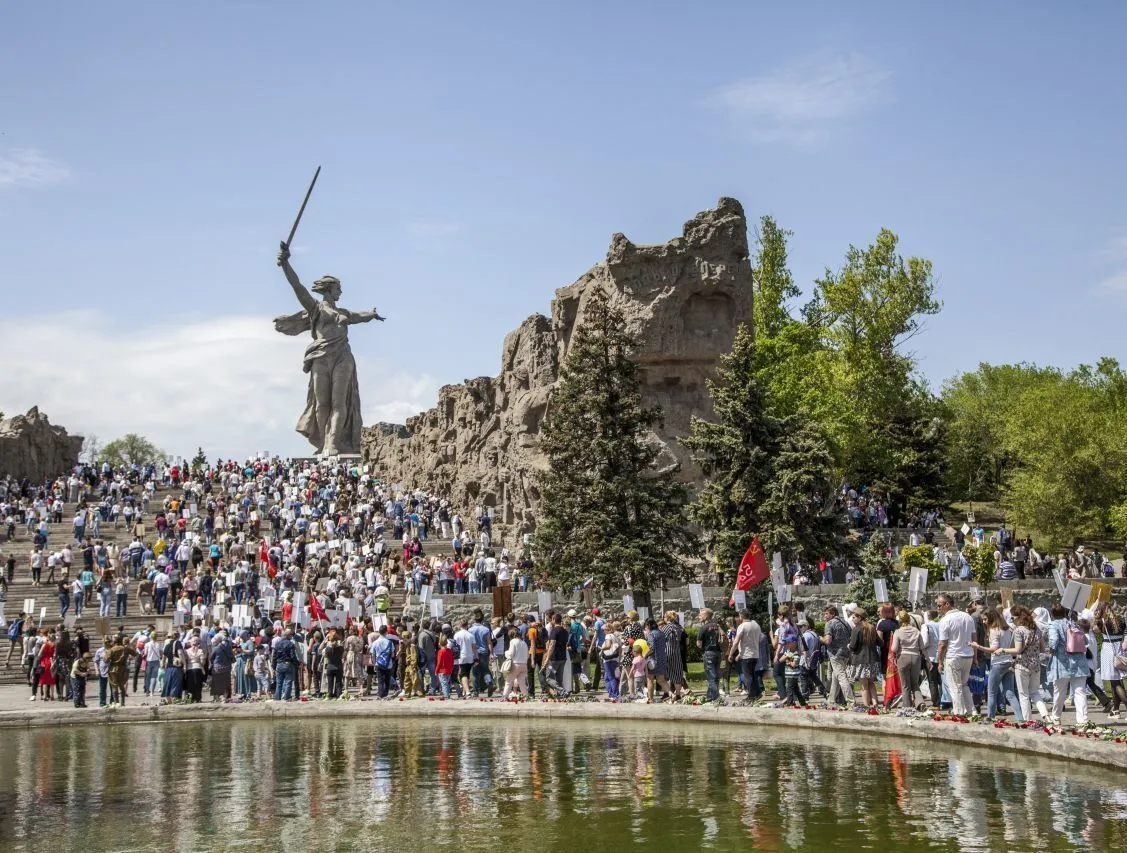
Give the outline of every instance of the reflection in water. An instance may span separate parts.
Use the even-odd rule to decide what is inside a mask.
[[[1117,776],[1078,776],[1070,766],[975,751],[943,756],[930,747],[910,745],[890,750],[879,740],[801,736],[772,730],[705,727],[686,732],[641,725],[610,727],[573,722],[488,724],[417,720],[184,723],[8,731],[0,743],[0,836],[8,852],[46,843],[63,850],[260,850],[443,849],[474,850],[512,844],[570,851],[578,839],[607,851],[656,842],[671,850],[798,850],[834,845],[910,850],[1114,849],[1127,841],[1127,801]]]

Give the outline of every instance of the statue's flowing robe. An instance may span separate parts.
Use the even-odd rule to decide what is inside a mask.
[[[276,318],[273,323],[277,331],[292,337],[309,331],[314,339],[304,353],[303,372],[312,373],[314,363],[324,364],[326,374],[334,384],[340,382],[346,383],[343,412],[338,413],[334,437],[330,445],[338,454],[359,454],[361,445],[361,421],[358,382],[355,361],[348,342],[347,329],[349,322],[358,322],[358,317],[353,312],[331,306],[321,302],[312,313],[304,311]],[[296,430],[310,441],[319,453],[323,452],[328,436],[324,434],[330,423],[332,412],[319,412],[311,374],[307,395],[307,406],[296,424]],[[339,397],[339,391],[334,386],[332,397]]]

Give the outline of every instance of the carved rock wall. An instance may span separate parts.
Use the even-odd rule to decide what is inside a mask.
[[[33,407],[26,414],[0,420],[0,476],[10,475],[18,479],[27,478],[34,482],[56,477],[68,471],[76,465],[84,440],[82,436],[69,436],[64,427],[51,425],[46,415],[39,412],[38,407]]]
[[[545,464],[536,441],[561,364],[567,356],[573,332],[583,316],[587,297],[594,284],[601,283],[624,313],[641,346],[635,357],[641,366],[644,404],[663,408],[666,423],[656,436],[663,446],[660,465],[680,465],[681,476],[689,483],[700,474],[676,439],[688,432],[690,417],[711,413],[706,384],[718,357],[729,350],[739,322],[751,322],[752,288],[745,214],[738,200],[721,198],[716,208],[700,213],[684,225],[682,236],[660,245],[638,247],[621,234],[614,235],[606,258],[570,285],[556,291],[549,318],[536,313],[505,337],[500,374],[441,387],[437,406],[407,421],[406,425],[379,424],[363,431],[363,456],[375,471],[393,482],[433,489],[451,497],[465,518],[478,507],[493,507],[500,534],[508,541],[535,528],[536,472]]]

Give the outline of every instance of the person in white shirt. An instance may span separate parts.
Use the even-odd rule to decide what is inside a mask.
[[[470,676],[472,668],[476,660],[476,641],[468,629],[468,620],[464,619],[460,621],[460,630],[454,634],[453,640],[456,646],[455,675],[461,685],[461,697],[466,700],[470,694]]]
[[[948,690],[952,700],[952,713],[961,716],[969,716],[973,711],[973,700],[969,686],[970,671],[975,658],[975,652],[971,645],[977,635],[974,619],[968,614],[954,607],[952,602],[945,594],[937,598],[937,607],[941,616],[939,627],[938,665],[947,682]]]
[[[522,698],[526,696],[527,670],[529,655],[529,648],[526,642],[522,639],[516,628],[509,628],[508,633],[508,647],[504,653],[504,662],[501,669],[508,668],[504,675],[504,687],[502,699],[507,700],[515,688],[520,694]]]
[[[753,620],[746,610],[742,610],[738,613],[740,620],[729,654],[730,661],[737,664],[740,668],[747,693],[745,702],[749,704],[757,700],[762,692],[759,682],[757,670],[762,630],[758,623]]]

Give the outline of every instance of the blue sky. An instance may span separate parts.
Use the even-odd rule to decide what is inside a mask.
[[[326,272],[340,276],[349,308],[378,307],[389,322],[353,329],[366,420],[398,419],[432,404],[438,386],[498,371],[503,335],[604,255],[612,232],[654,243],[678,234],[683,221],[724,195],[737,196],[753,218],[768,212],[792,231],[792,269],[802,287],[885,225],[900,234],[904,252],[932,259],[945,308],[912,343],[932,384],[983,361],[1073,364],[1120,352],[1121,319],[1127,306],[1127,58],[1127,4],[1022,2],[928,4],[574,3],[132,2],[6,4],[0,15],[0,276],[7,299],[0,329],[5,354],[0,409],[11,413],[37,403],[58,423],[105,438],[138,430],[173,452],[307,452],[292,427],[304,403],[303,341],[276,334],[268,319],[297,308],[273,259],[316,164],[324,170],[296,241],[295,266],[307,282]]]

